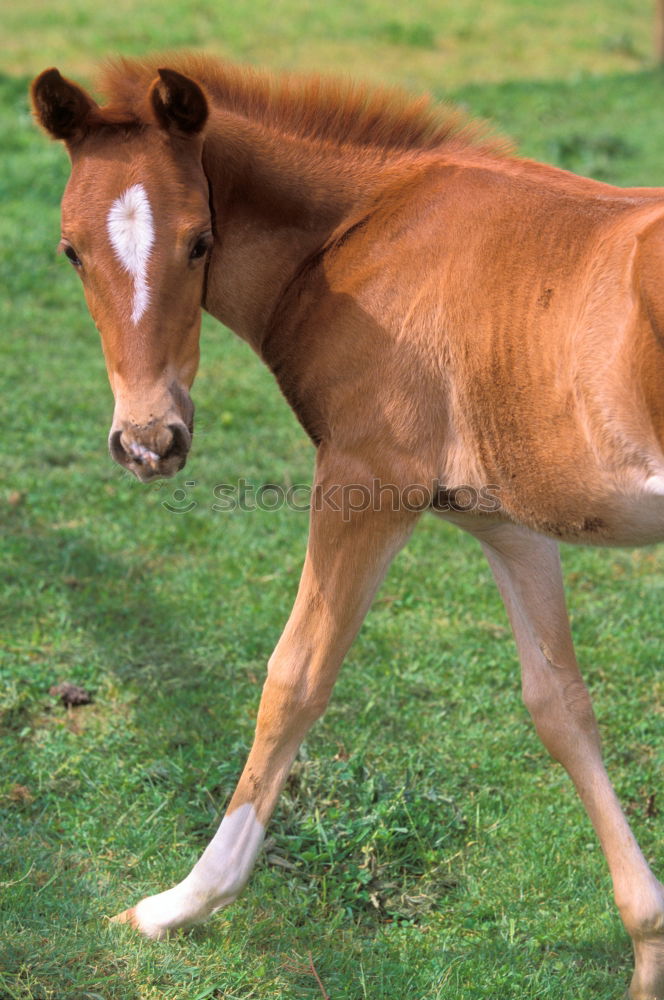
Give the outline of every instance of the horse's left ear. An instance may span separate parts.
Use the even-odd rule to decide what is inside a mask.
[[[159,124],[167,130],[190,136],[200,133],[208,119],[208,102],[200,86],[189,78],[171,69],[158,69],[159,78],[155,80],[150,89],[150,98],[153,110]]]
[[[91,114],[99,105],[78,85],[62,77],[56,68],[44,70],[34,81],[31,88],[32,102],[36,118],[42,126],[53,138],[71,143],[84,134]]]

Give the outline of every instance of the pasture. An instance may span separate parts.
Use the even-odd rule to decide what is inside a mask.
[[[102,12],[85,0],[66,7],[10,1],[4,21],[11,34],[0,84],[4,140],[2,238],[2,528],[0,856],[0,997],[14,1000],[306,998],[579,998],[618,997],[630,978],[631,958],[593,832],[562,769],[548,761],[521,703],[516,656],[500,600],[476,542],[433,520],[424,520],[388,576],[340,676],[331,707],[309,736],[275,815],[266,851],[243,898],[204,927],[161,944],[143,941],[104,918],[184,874],[210,835],[247,754],[266,662],[292,604],[305,543],[306,513],[271,505],[275,492],[258,488],[309,483],[313,450],[267,372],[244,344],[212,321],[204,326],[201,369],[194,387],[198,421],[192,455],[177,479],[146,488],[110,463],[105,444],[112,405],[99,345],[73,272],[56,255],[59,198],[69,169],[64,152],[39,134],[28,117],[26,91],[30,76],[51,63],[86,82],[103,54],[188,45],[279,68],[341,70],[456,100],[515,139],[524,153],[617,183],[664,184],[660,72],[650,65],[650,13],[634,3],[544,4],[503,0],[490,8],[425,0],[398,16],[381,0],[314,8],[300,0],[252,5],[204,4],[192,16],[184,5],[118,4]],[[664,684],[662,677],[664,562],[661,550],[587,551],[565,548],[563,556],[574,637],[604,737],[607,764],[645,853],[662,875]],[[66,680],[88,689],[92,703],[66,709],[49,689]],[[235,510],[218,510],[221,484],[247,493]]]

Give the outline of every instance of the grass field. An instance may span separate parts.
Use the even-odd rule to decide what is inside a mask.
[[[3,160],[0,225],[2,433],[0,667],[0,1000],[313,1000],[322,996],[311,962],[331,1000],[602,1000],[621,996],[632,966],[629,944],[611,902],[609,881],[595,838],[563,772],[546,758],[521,705],[515,652],[500,602],[476,543],[432,519],[423,523],[392,569],[345,666],[328,713],[309,735],[274,820],[267,850],[244,897],[204,927],[165,943],[146,943],[105,917],[182,876],[210,837],[248,751],[265,664],[293,602],[306,536],[306,515],[286,510],[215,513],[213,489],[218,483],[304,483],[310,479],[313,451],[270,378],[249,349],[212,321],[204,323],[202,367],[196,383],[197,432],[187,469],[175,480],[146,488],[127,476],[105,455],[112,403],[97,339],[72,270],[53,253],[59,237],[58,202],[68,172],[65,154],[35,131],[25,105],[29,76],[50,64],[89,81],[95,61],[106,54],[188,45],[275,67],[340,70],[457,100],[516,139],[525,153],[618,183],[664,183],[663,78],[650,64],[651,11],[636,2],[424,1],[396,8],[382,0],[320,5],[301,0],[184,3],[98,4],[6,0],[0,89]],[[662,669],[664,554],[661,549],[605,552],[566,549],[563,554],[575,640],[600,720],[609,768],[647,856],[663,871],[661,779],[664,765],[664,676]],[[84,685],[94,703],[67,711],[48,690],[63,680]],[[163,505],[177,506],[182,488],[197,507],[178,514]]]

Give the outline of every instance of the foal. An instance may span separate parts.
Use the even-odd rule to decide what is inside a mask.
[[[408,538],[422,510],[429,509],[476,536],[486,553],[509,614],[522,662],[524,700],[547,750],[567,769],[594,825],[611,872],[617,906],[636,951],[631,1000],[664,999],[664,890],[651,872],[629,827],[604,769],[592,706],[577,667],[564,604],[557,541],[628,546],[664,539],[664,190],[618,189],[512,156],[455,117],[401,97],[308,78],[276,80],[200,58],[177,56],[163,69],[156,60],[122,61],[108,67],[102,84],[110,102],[103,107],[52,68],[33,82],[34,111],[45,130],[66,144],[73,166],[62,204],[62,249],[79,273],[90,310],[101,335],[115,406],[109,441],[112,457],[144,482],[182,469],[193,437],[193,407],[188,393],[198,367],[201,307],[248,341],[269,366],[317,450],[309,542],[295,606],[268,666],[252,749],[225,817],[201,859],[179,885],[139,903],[116,918],[155,938],[204,919],[236,898],[249,876],[267,824],[302,738],[327,705],[337,672],[392,558]],[[467,512],[451,501],[459,483],[500,499]]]

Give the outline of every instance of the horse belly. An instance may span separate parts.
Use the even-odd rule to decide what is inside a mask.
[[[563,542],[574,544],[615,547],[630,547],[654,544],[664,540],[664,473],[650,476],[640,472],[626,476],[615,476],[604,480],[602,490],[588,476],[585,487],[582,479],[573,487],[568,481],[566,489],[558,491],[546,490],[536,497],[527,489],[523,495],[512,485],[502,491],[500,485],[492,487],[492,494],[499,499],[499,507],[490,515],[491,519],[511,521]],[[455,513],[452,521],[472,532],[478,525],[476,515]]]

